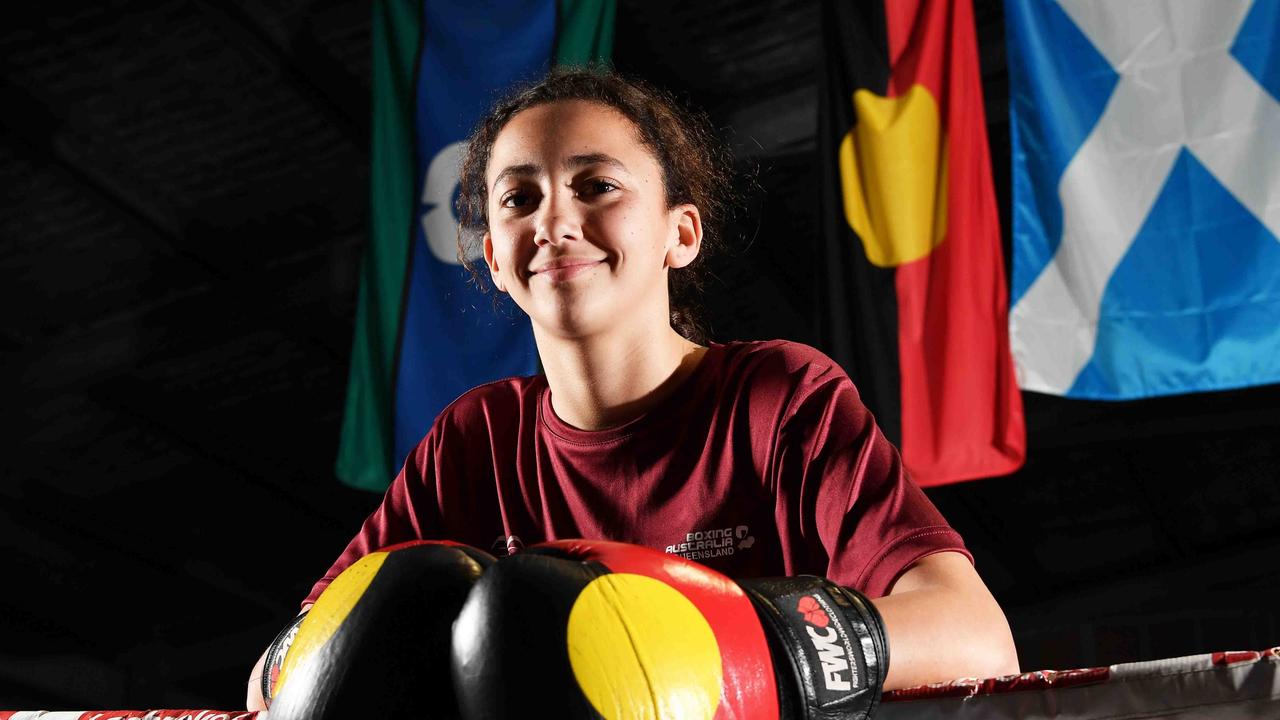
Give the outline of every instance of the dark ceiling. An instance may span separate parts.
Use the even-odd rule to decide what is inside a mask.
[[[0,36],[0,187],[0,354],[5,446],[0,482],[0,707],[239,707],[249,666],[378,499],[337,484],[332,469],[346,379],[357,276],[367,220],[370,10],[366,3],[306,0],[241,3],[176,0],[169,2],[45,3],[8,15]],[[1273,387],[1122,404],[1080,403],[1027,394],[1030,462],[1016,475],[930,491],[970,543],[982,572],[1010,615],[1026,669],[1087,665],[1280,643],[1280,562],[1280,388]],[[740,229],[750,243],[717,265],[719,280],[708,300],[717,339],[783,337],[814,343],[807,250],[816,242],[814,144],[818,41],[816,3],[806,0],[684,3],[620,0],[615,61],[620,68],[673,88],[706,108],[761,184]],[[1001,203],[1007,216],[1007,87],[1000,2],[976,0],[990,136]]]

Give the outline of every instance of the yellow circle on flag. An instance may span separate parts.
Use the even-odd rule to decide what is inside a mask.
[[[947,233],[948,148],[937,101],[926,87],[916,84],[898,97],[883,97],[862,88],[854,93],[853,104],[858,123],[843,137],[838,156],[846,221],[862,241],[868,261],[879,267],[895,267],[924,258],[942,243]]]
[[[578,596],[569,615],[567,633],[569,657],[574,676],[590,703],[606,720],[642,720],[675,717],[712,720],[721,698],[722,664],[716,637],[703,615],[684,594],[660,580],[636,574],[616,573],[595,578]]]

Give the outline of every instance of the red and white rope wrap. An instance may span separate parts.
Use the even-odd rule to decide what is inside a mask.
[[[155,709],[153,710],[106,710],[84,711],[0,711],[0,720],[259,720],[267,720],[266,713],[246,711],[232,711],[189,709]]]
[[[963,679],[886,693],[875,720],[931,720],[935,719],[1032,720],[1240,720],[1265,717],[1280,718],[1280,646],[1265,651],[1223,652],[1163,660],[1064,671],[1046,670],[990,679]],[[45,711],[0,711],[0,720],[269,720],[269,712],[180,709],[149,710]]]

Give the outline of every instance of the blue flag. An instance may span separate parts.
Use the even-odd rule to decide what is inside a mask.
[[[513,84],[541,77],[552,63],[568,65],[607,61],[612,49],[615,0],[479,0],[467,3],[414,0],[374,0],[373,13],[370,237],[363,262],[347,396],[336,468],[337,475],[345,484],[376,491],[384,491],[405,457],[428,430],[436,415],[459,395],[485,381],[537,372],[536,351],[528,318],[508,299],[494,309],[492,298],[476,289],[457,257],[454,206],[464,139],[489,106]]]
[[[1128,399],[1280,382],[1280,0],[1128,0],[1106,3],[1083,0],[1006,0],[1012,122],[1013,244],[1010,333],[1021,388],[1079,398]]]
[[[425,3],[422,21],[423,40],[418,65],[415,108],[417,177],[421,179],[419,222],[414,223],[405,311],[396,376],[394,458],[403,458],[417,445],[439,411],[463,392],[483,382],[509,376],[531,374],[537,371],[537,357],[529,320],[511,303],[503,303],[504,312],[496,313],[488,298],[478,292],[456,257],[456,226],[453,205],[464,138],[502,89],[545,73],[550,64],[556,29],[555,0],[505,0],[501,2]]]

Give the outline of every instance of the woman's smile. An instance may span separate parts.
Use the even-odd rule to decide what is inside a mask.
[[[531,275],[553,283],[564,282],[586,273],[603,264],[604,259],[576,258],[560,258],[551,260],[531,271]]]

